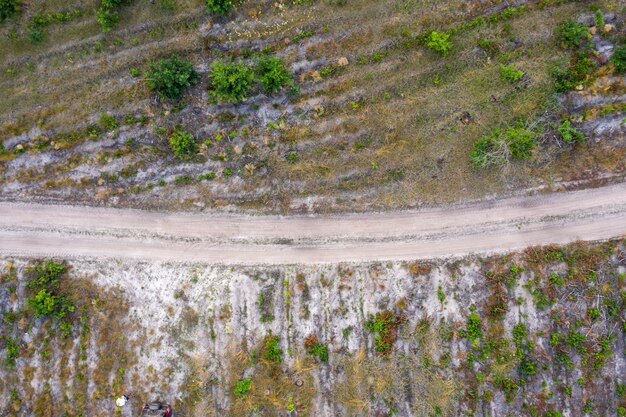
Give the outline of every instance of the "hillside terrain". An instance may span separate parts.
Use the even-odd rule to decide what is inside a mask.
[[[625,167],[625,82],[620,65],[625,34],[623,1],[495,1],[353,0],[238,1],[225,15],[209,13],[201,0],[132,0],[116,8],[119,22],[110,29],[99,26],[96,0],[68,1],[26,1],[0,25],[0,87],[3,93],[0,102],[0,197],[4,199],[185,210],[212,208],[282,213],[344,211],[415,207],[533,191],[596,185],[623,178]],[[193,73],[186,74],[185,87],[173,92],[155,88],[154,64],[174,56],[191,64]],[[220,87],[216,61],[239,64],[239,94],[226,97]],[[271,73],[269,91],[258,74],[279,61],[286,72]],[[173,139],[187,147],[173,149]],[[478,147],[478,158],[470,158]]]
[[[122,408],[120,415],[131,416],[146,398],[167,398],[182,416],[262,416],[461,416],[617,416],[626,414],[626,249],[624,240],[600,244],[536,247],[502,256],[442,260],[313,266],[229,267],[167,263],[4,259],[1,272],[0,395],[0,415],[71,416],[110,416],[115,410],[114,397],[131,392],[131,406]],[[49,311],[41,305],[42,291],[55,299]]]

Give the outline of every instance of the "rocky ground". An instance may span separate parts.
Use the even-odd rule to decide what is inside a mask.
[[[328,416],[351,415],[482,415],[576,416],[587,415],[624,415],[626,404],[626,315],[626,249],[622,240],[599,244],[575,244],[565,247],[537,247],[504,256],[408,263],[385,263],[274,267],[222,267],[165,263],[57,260],[64,267],[48,288],[55,297],[65,297],[75,308],[72,313],[35,317],[32,299],[46,270],[39,261],[4,258],[1,279],[0,392],[2,416],[105,416],[115,411],[114,398],[130,392],[131,403],[118,413],[130,417],[145,400],[161,398],[173,403],[180,415],[294,415]]]

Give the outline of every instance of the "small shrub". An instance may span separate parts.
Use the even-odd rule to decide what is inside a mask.
[[[505,129],[495,129],[490,135],[480,138],[474,145],[470,155],[470,160],[474,166],[481,167],[508,163],[512,159],[526,159],[530,157],[532,151],[536,145],[535,140],[536,133],[523,127],[509,127]]]
[[[248,393],[250,391],[252,384],[252,379],[250,377],[239,380],[235,385],[234,390],[235,395],[241,398],[245,397]]]
[[[572,123],[568,120],[564,120],[560,126],[559,125],[558,131],[559,135],[564,142],[569,144],[575,142],[583,142],[585,139],[584,134],[579,131],[574,127],[570,124]]]
[[[184,159],[188,158],[192,155],[197,151],[198,145],[193,135],[185,131],[177,130],[170,136],[169,141],[170,148],[171,148],[177,158]]]
[[[619,46],[616,47],[612,56],[611,57],[610,61],[614,66],[616,72],[621,74],[626,72],[626,46]]]
[[[263,353],[263,357],[270,362],[279,363],[281,362],[283,353],[278,344],[279,340],[278,336],[267,336],[264,343]]]
[[[564,47],[572,48],[580,46],[583,40],[589,38],[590,36],[587,26],[579,23],[571,19],[568,19],[560,24],[556,29],[555,33],[560,44]]]
[[[113,29],[119,22],[119,14],[117,11],[109,9],[110,8],[100,7],[96,12],[96,18],[101,27],[102,32],[106,33]]]
[[[11,338],[6,339],[6,349],[7,353],[4,361],[5,365],[10,368],[14,368],[16,364],[16,361],[19,356],[20,352],[20,345]]]
[[[254,77],[254,72],[241,61],[233,62],[226,60],[217,60],[211,64],[211,84],[217,97],[221,100],[234,102],[243,101],[247,99]]]
[[[295,163],[299,160],[299,154],[295,151],[289,151],[285,156],[285,158],[288,162]]]
[[[280,90],[284,86],[290,83],[291,79],[291,76],[282,59],[276,56],[264,56],[259,58],[256,64],[256,71],[258,80],[267,93],[274,93]]]
[[[441,285],[439,285],[437,291],[437,296],[438,300],[442,303],[445,301],[446,296],[442,289]]]
[[[119,124],[116,119],[112,116],[106,113],[102,113],[100,116],[99,121],[102,127],[106,130],[112,130],[116,129],[119,125]]]
[[[43,29],[39,26],[35,25],[30,25],[27,29],[27,34],[29,41],[33,43],[37,43],[41,42],[44,38],[45,37],[45,33]]]
[[[427,47],[435,51],[440,53],[445,56],[453,46],[450,40],[450,34],[444,32],[432,31],[425,35],[424,43]]]
[[[180,97],[185,89],[196,84],[199,80],[199,76],[189,61],[179,59],[176,55],[167,59],[161,60],[157,63],[151,63],[147,72],[147,83],[150,88],[157,91],[166,97],[172,99],[176,99]]]
[[[232,0],[206,0],[205,4],[206,4],[207,11],[211,13],[223,15],[227,14],[230,10],[232,8],[233,4]]]
[[[516,70],[514,64],[506,65],[500,64],[500,77],[503,81],[512,82],[517,82],[523,77],[525,73],[521,70]]]
[[[397,332],[400,325],[404,322],[404,318],[395,314],[391,311],[387,310],[370,317],[366,324],[367,329],[376,334],[374,345],[377,352],[384,355],[390,353],[394,343],[397,338]]]
[[[18,0],[0,0],[0,22],[1,22],[10,17],[16,13],[20,10]]]

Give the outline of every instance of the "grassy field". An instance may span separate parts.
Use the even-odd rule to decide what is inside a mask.
[[[466,200],[530,189],[549,189],[572,183],[592,183],[624,175],[623,77],[613,74],[601,50],[604,45],[617,45],[623,41],[624,2],[541,1],[509,5],[496,1],[343,1],[325,0],[297,2],[243,1],[224,17],[207,14],[202,1],[133,1],[120,7],[120,25],[103,35],[95,18],[96,1],[28,1],[19,13],[0,24],[0,87],[4,93],[0,106],[0,135],[5,149],[0,156],[0,195],[6,198],[73,201],[82,203],[167,208],[223,207],[279,212],[357,210],[410,207]],[[250,62],[263,51],[282,56],[290,68],[296,88],[269,95],[255,88],[247,101],[235,104],[212,100],[209,92],[209,68],[214,59],[229,57]],[[592,28],[595,9],[613,26],[607,33],[598,27],[589,51],[595,66],[584,85],[565,96],[555,91],[553,68],[567,68],[573,51],[560,47],[553,30],[565,19],[579,19]],[[531,158],[498,167],[476,168],[468,158],[476,141],[491,131],[518,123],[538,131]],[[148,63],[174,54],[192,61],[201,80],[178,100],[160,100],[145,84]],[[192,133],[200,146],[196,156],[187,162],[174,159],[167,137],[178,128]],[[61,11],[73,13],[70,21],[45,24],[41,41],[28,40],[33,17]],[[451,48],[445,55],[425,47],[419,36],[431,30],[450,33]],[[555,128],[567,118],[588,137],[585,143],[567,144],[559,140]],[[522,79],[507,82],[500,74],[503,64],[524,72]],[[116,119],[113,125],[103,125],[103,112]],[[583,101],[582,109],[571,109],[567,100]],[[611,111],[599,111],[599,104],[619,104]],[[482,16],[483,24],[467,24]]]

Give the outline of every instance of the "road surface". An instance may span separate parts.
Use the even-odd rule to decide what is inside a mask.
[[[93,257],[230,264],[274,264],[352,262],[386,260],[405,260],[504,252],[534,245],[554,243],[561,244],[579,240],[600,240],[626,236],[626,182],[600,188],[480,202],[473,204],[409,211],[328,216],[255,216],[152,212],[136,210],[0,202],[0,256],[88,258]]]

